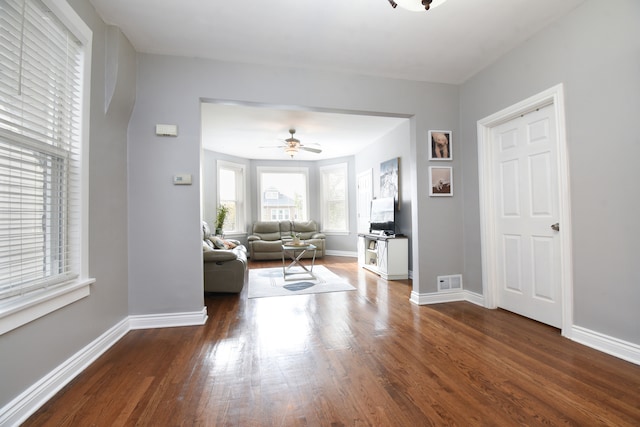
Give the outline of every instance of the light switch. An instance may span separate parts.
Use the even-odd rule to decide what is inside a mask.
[[[190,174],[179,174],[173,176],[173,181],[174,185],[191,185],[192,183],[192,175]]]

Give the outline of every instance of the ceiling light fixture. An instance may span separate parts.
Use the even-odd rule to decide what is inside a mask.
[[[286,154],[293,158],[293,157],[297,152],[298,154],[298,148],[294,145],[288,145],[284,150]]]
[[[392,7],[395,8],[399,6],[404,9],[417,12],[430,9],[438,6],[447,0],[388,0]]]

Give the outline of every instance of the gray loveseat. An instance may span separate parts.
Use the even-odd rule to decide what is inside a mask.
[[[251,235],[248,236],[249,256],[252,260],[273,260],[282,258],[282,247],[283,242],[292,240],[292,233],[299,234],[302,241],[317,246],[316,257],[323,257],[325,254],[325,235],[318,232],[318,227],[315,221],[297,221],[283,220],[281,221],[258,221],[253,224]],[[303,257],[313,257],[313,252],[307,252]]]
[[[207,223],[203,221],[202,225],[203,245],[204,292],[233,293],[241,293],[246,279],[247,259],[247,253],[246,248],[237,241],[233,240],[224,240],[218,237],[211,235],[210,229]]]

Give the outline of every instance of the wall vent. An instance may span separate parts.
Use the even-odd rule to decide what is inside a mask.
[[[438,288],[438,292],[442,292],[455,291],[462,290],[462,277],[459,273],[455,275],[441,276],[437,276]]]

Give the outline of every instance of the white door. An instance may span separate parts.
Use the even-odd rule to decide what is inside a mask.
[[[554,105],[549,105],[492,128],[491,138],[493,159],[495,225],[496,259],[498,287],[497,305],[505,309],[556,327],[562,327],[562,293],[560,271],[560,238],[557,229],[563,225],[559,223],[558,154]]]
[[[358,233],[368,233],[369,231],[370,209],[371,201],[373,197],[373,170],[370,169],[357,175],[357,229]]]

